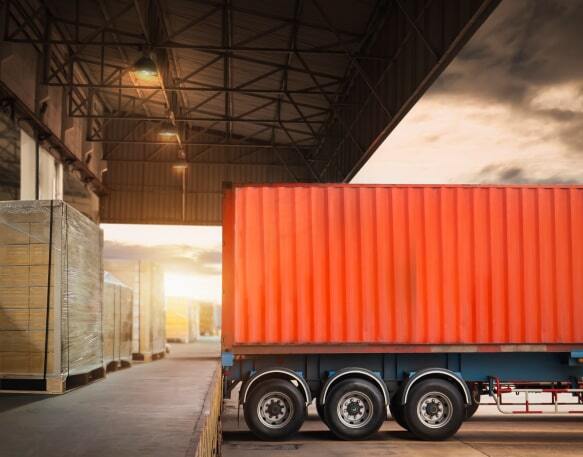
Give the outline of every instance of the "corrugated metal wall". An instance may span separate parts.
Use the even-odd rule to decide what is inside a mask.
[[[104,221],[115,223],[184,224],[218,225],[222,219],[221,207],[223,182],[251,183],[256,182],[265,183],[290,181],[287,172],[278,167],[271,168],[263,166],[245,165],[212,165],[202,164],[189,167],[187,172],[186,217],[182,220],[182,172],[174,169],[169,165],[163,166],[157,164],[144,162],[138,165],[125,163],[119,163],[108,171],[107,185],[111,192],[102,202],[102,217]]]
[[[256,183],[289,182],[293,177],[290,170],[301,180],[310,181],[309,175],[303,166],[299,164],[295,151],[283,150],[279,152],[284,156],[289,169],[278,163],[271,150],[250,151],[246,148],[209,148],[205,146],[190,146],[190,153],[193,158],[204,153],[212,155],[213,161],[191,162],[186,171],[186,211],[184,220],[182,216],[183,183],[181,170],[174,167],[178,161],[176,147],[171,142],[168,146],[156,144],[106,144],[105,157],[109,167],[103,178],[109,192],[101,201],[102,220],[106,222],[168,224],[186,224],[219,225],[222,218],[221,196],[223,182]],[[147,132],[147,126],[141,125],[132,133],[134,125],[117,122],[109,126],[109,134],[118,138],[140,136]],[[197,138],[201,141],[216,141],[214,136]]]
[[[343,343],[437,344],[507,344],[574,343],[583,341],[583,252],[583,187],[508,187],[364,186],[307,186],[237,187],[230,202],[225,251],[225,338],[236,344],[334,344]]]

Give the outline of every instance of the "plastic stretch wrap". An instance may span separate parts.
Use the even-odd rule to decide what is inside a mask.
[[[132,306],[132,290],[109,272],[104,272],[103,305],[103,343],[104,361],[106,365],[112,362],[130,361],[132,356],[132,317],[133,313]]]
[[[102,325],[102,233],[97,225],[75,209],[60,201],[0,201],[0,378],[44,378],[86,373],[103,366]]]
[[[163,353],[165,349],[166,338],[165,329],[165,312],[164,279],[163,271],[160,265],[150,261],[126,260],[105,260],[105,269],[131,288],[133,292],[133,322],[132,353],[144,356]]]

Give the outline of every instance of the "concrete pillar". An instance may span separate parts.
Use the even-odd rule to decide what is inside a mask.
[[[39,161],[40,165],[39,170],[39,199],[43,200],[56,199],[62,199],[63,196],[62,191],[62,179],[63,175],[62,170],[62,164],[55,159],[47,150],[41,147],[39,150]]]
[[[22,130],[21,130],[20,146],[21,144],[20,189],[21,200],[33,200],[37,199],[37,185],[38,187],[38,199],[63,199],[63,167],[47,150],[42,147],[38,147],[38,175],[37,172],[37,149],[35,139]]]
[[[36,182],[37,178],[36,173],[36,149],[35,140],[22,129],[20,132],[20,149],[21,155],[20,178],[20,196],[21,200],[35,200],[36,196]]]

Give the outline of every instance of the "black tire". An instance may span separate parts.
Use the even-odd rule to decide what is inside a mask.
[[[370,382],[360,379],[347,379],[335,386],[327,398],[324,406],[327,425],[338,438],[346,440],[355,440],[364,439],[378,431],[386,418],[386,409],[383,396],[377,387]],[[349,414],[352,409],[356,413],[351,420]]]
[[[319,400],[319,398],[317,398],[316,401],[316,408],[318,415],[323,423],[327,425],[327,422],[325,414],[325,410],[324,405],[321,404]]]
[[[477,411],[480,405],[481,404],[472,401],[472,403],[471,404],[466,406],[466,419],[469,419],[473,417]]]
[[[480,388],[479,384],[474,386],[470,386],[471,392],[471,397],[472,403],[466,406],[466,419],[469,419],[474,416],[478,409],[480,405]]]
[[[244,406],[244,415],[247,426],[259,439],[268,441],[285,439],[297,432],[301,427],[305,419],[306,413],[305,399],[296,386],[288,381],[280,379],[272,379],[263,382],[252,389]]]
[[[410,430],[405,420],[404,411],[404,407],[401,402],[401,391],[399,390],[390,400],[389,408],[391,416],[395,421],[400,426],[406,430]]]
[[[442,379],[429,379],[415,384],[409,393],[404,410],[406,422],[410,432],[420,439],[430,441],[444,440],[454,435],[462,424],[466,414],[464,401],[462,395],[455,385]]]

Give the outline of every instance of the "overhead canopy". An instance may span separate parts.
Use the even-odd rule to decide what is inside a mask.
[[[495,7],[499,0],[223,0],[152,0],[80,1],[50,0],[43,6],[14,1],[8,2],[7,39],[32,43],[42,48],[45,58],[44,84],[67,88],[69,116],[87,119],[87,139],[104,145],[106,195],[101,199],[101,219],[111,222],[216,224],[221,222],[221,188],[224,181],[245,182],[345,182],[350,180]],[[142,80],[133,65],[141,58],[153,60],[158,77]],[[160,136],[161,128],[173,127],[178,135]]]

